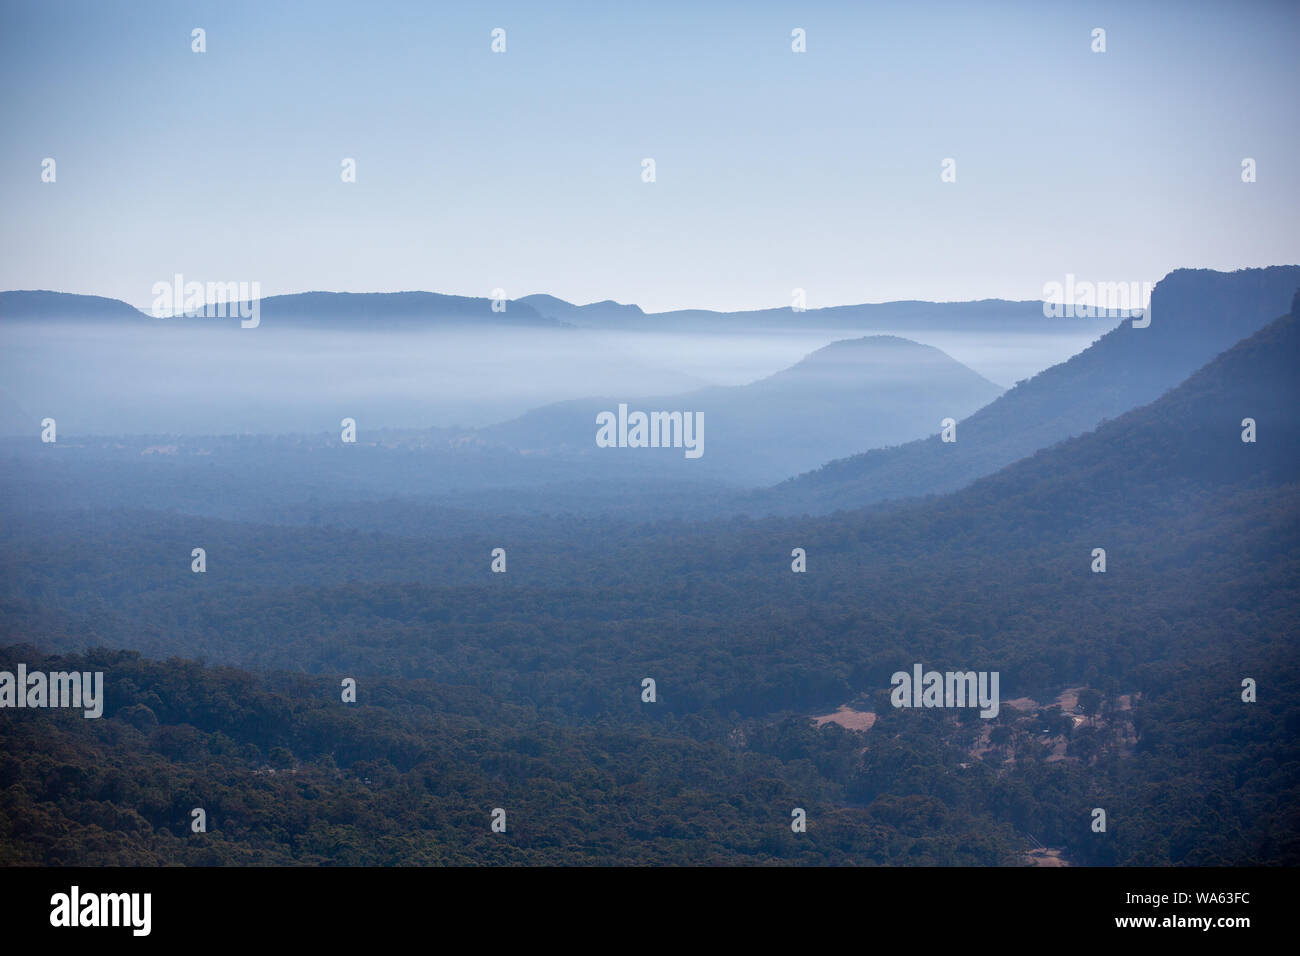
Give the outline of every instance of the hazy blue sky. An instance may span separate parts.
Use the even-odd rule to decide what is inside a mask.
[[[513,4],[4,2],[0,16],[0,210],[0,288],[46,288],[109,295],[148,307],[153,283],[179,272],[199,281],[261,281],[263,291],[428,289],[468,295],[550,293],[581,302],[611,297],[653,309],[788,306],[792,287],[806,288],[809,306],[895,299],[1035,298],[1068,272],[1093,281],[1154,280],[1179,265],[1226,269],[1300,261],[1300,125],[1297,121],[1299,3],[1228,3],[725,3]],[[1258,160],[1258,183],[1241,183],[1242,157]],[[57,184],[40,182],[42,158],[57,159]],[[191,53],[190,30],[207,29],[207,53]],[[342,158],[357,159],[358,182],[340,182]],[[507,29],[507,53],[490,52],[492,28]],[[957,159],[957,183],[939,181],[943,158]],[[1107,29],[1107,53],[1090,51],[1092,28]],[[641,182],[641,158],[657,160],[657,183]],[[807,53],[791,52],[792,28],[807,30]]]

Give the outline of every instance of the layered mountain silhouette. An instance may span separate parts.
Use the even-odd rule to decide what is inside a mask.
[[[956,443],[944,443],[938,434],[897,447],[877,449],[826,464],[815,471],[751,496],[754,511],[784,513],[823,512],[857,507],[887,499],[951,491],[1004,466],[1155,399],[1219,353],[1287,311],[1300,281],[1300,266],[1283,266],[1223,273],[1206,270],[1176,270],[1153,289],[1150,325],[1142,329],[1125,321],[1081,353],[1013,388],[959,424]]]
[[[1179,269],[1156,285],[1148,328],[1125,321],[1077,356],[1000,395],[998,387],[936,349],[887,335],[835,342],[790,368],[746,386],[692,388],[675,384],[618,395],[599,385],[601,397],[545,405],[504,423],[474,430],[446,429],[441,441],[449,457],[467,441],[510,453],[483,457],[492,480],[475,480],[476,459],[440,463],[429,471],[456,476],[460,488],[536,485],[543,475],[570,482],[577,501],[602,482],[630,474],[675,480],[768,485],[805,472],[781,485],[706,503],[708,513],[824,513],[904,497],[950,491],[1152,400],[1219,353],[1286,310],[1300,280],[1300,266],[1224,272]],[[191,371],[193,349],[173,355],[170,343],[124,340],[98,380],[86,380],[71,357],[59,364],[69,384],[51,397],[11,382],[8,398],[22,408],[0,416],[0,431],[31,437],[35,427],[29,413],[56,416],[63,434],[75,434],[88,408],[102,410],[113,435],[163,431],[155,422],[200,435],[203,421],[260,423],[255,382],[233,390],[208,378],[256,380],[259,369],[276,372],[288,396],[278,399],[265,430],[313,429],[352,414],[368,431],[405,412],[418,428],[414,386],[352,396],[339,390],[363,364],[361,352],[324,370],[314,353],[302,356],[290,380],[273,349],[255,350],[270,340],[251,335],[232,337],[239,350]],[[581,356],[569,355],[582,332],[519,301],[494,314],[487,300],[409,293],[380,294],[312,293],[265,299],[262,322],[306,329],[408,328],[429,321],[430,309],[443,309],[448,330],[514,315],[559,331],[555,355],[538,358],[541,369],[568,376],[581,361],[555,372],[557,359],[603,355],[604,383],[633,372],[637,361],[591,343]],[[681,449],[611,449],[596,447],[596,415],[625,403],[631,411],[701,412],[705,421],[703,458],[686,462]],[[158,321],[116,300],[46,292],[0,292],[0,318]],[[174,402],[158,404],[151,393],[136,395],[136,380],[161,393],[173,378],[188,383]],[[403,353],[402,379],[418,384],[425,353]],[[479,381],[472,367],[449,379],[445,365],[428,379],[451,384]],[[959,419],[956,444],[942,443],[937,435],[943,418]],[[103,341],[77,346],[85,356],[105,355]],[[506,396],[502,418],[528,406]],[[222,418],[212,395],[236,406]],[[391,372],[399,358],[380,352],[378,359]],[[484,378],[489,399],[502,386]],[[26,369],[31,384],[54,389]],[[442,485],[424,481],[421,491],[445,490]],[[933,304],[918,303],[922,316]]]
[[[1046,330],[1104,331],[1114,326],[1118,318],[1044,318],[1040,301],[981,300],[965,302],[904,301],[837,306],[794,312],[789,307],[743,311],[680,310],[646,314],[639,306],[610,300],[578,305],[548,294],[535,294],[508,301],[503,311],[492,310],[492,299],[419,291],[361,293],[310,291],[260,299],[261,318],[278,326],[310,325],[315,327],[346,326],[361,329],[445,324],[572,325],[594,329],[733,332],[764,328],[834,328],[894,331],[949,330],[1040,333]],[[39,290],[0,292],[0,319],[154,320],[153,315],[119,300],[97,296]]]
[[[703,413],[705,454],[690,464],[690,477],[715,477],[743,483],[771,480],[855,447],[892,444],[935,428],[944,417],[960,417],[998,396],[999,387],[935,348],[892,336],[872,336],[832,343],[783,371],[745,386],[706,388],[671,396],[612,396],[559,403],[532,411],[510,422],[479,430],[480,438],[527,451],[597,456],[602,465],[616,462],[634,470],[669,461],[683,478],[681,449],[609,449],[596,446],[596,415],[627,403],[630,410]]]

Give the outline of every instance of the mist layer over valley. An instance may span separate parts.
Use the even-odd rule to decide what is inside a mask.
[[[815,313],[785,313],[786,326],[692,330],[672,325],[664,330],[585,328],[533,314],[531,322],[505,323],[488,300],[463,300],[453,320],[406,305],[388,317],[308,295],[303,303],[266,300],[260,326],[242,329],[237,319],[194,317],[153,319],[112,301],[42,293],[0,293],[0,432],[30,435],[33,421],[52,416],[68,436],[146,434],[200,435],[310,433],[335,429],[345,416],[367,429],[475,428],[506,421],[543,405],[590,396],[668,396],[712,385],[744,385],[786,369],[830,342],[884,332],[906,323],[883,306],[875,320],[827,324]],[[1040,320],[1039,329],[1002,332],[983,316],[964,330],[955,310],[954,329],[915,329],[915,342],[952,347],[972,369],[1002,385],[1035,372],[1080,349],[1115,322]]]

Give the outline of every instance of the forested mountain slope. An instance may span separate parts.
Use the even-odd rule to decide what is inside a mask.
[[[1126,321],[1078,355],[1023,382],[959,424],[956,443],[942,443],[937,421],[930,437],[892,448],[878,449],[827,464],[817,470],[751,496],[754,513],[821,513],[893,498],[951,491],[1021,458],[1157,398],[1227,348],[1287,311],[1300,282],[1300,266],[1282,266],[1225,273],[1202,270],[1175,270],[1158,283],[1152,293],[1150,325],[1141,329]]]

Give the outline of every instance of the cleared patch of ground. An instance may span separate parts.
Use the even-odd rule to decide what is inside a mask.
[[[856,710],[842,704],[834,713],[813,716],[812,718],[818,726],[830,723],[834,723],[851,730],[864,731],[869,730],[874,724],[876,720],[876,713]]]
[[[1061,850],[1048,848],[1030,849],[1026,855],[1026,862],[1028,866],[1043,867],[1063,867],[1070,866],[1068,862],[1061,858]]]
[[[1039,703],[1030,697],[1019,697],[1002,702],[1001,706],[1015,709],[1022,712],[1030,712],[1037,711],[1040,707]]]
[[[1069,688],[1061,692],[1055,700],[1055,703],[1060,706],[1062,710],[1069,713],[1073,713],[1077,711],[1079,693],[1086,688],[1077,686],[1076,688]]]

